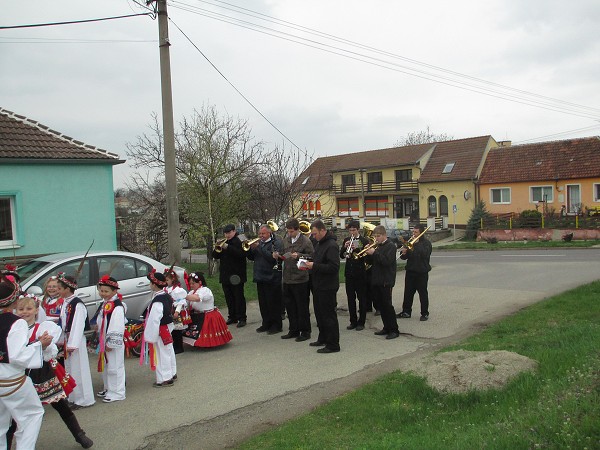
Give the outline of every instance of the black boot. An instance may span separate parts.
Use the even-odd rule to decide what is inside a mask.
[[[76,442],[80,444],[84,448],[89,448],[93,446],[93,441],[88,437],[87,437],[85,433],[81,428],[75,416],[69,417],[65,422],[69,430],[75,438]]]

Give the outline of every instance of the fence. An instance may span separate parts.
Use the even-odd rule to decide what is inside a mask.
[[[600,215],[591,215],[587,216],[577,215],[572,215],[562,216],[549,214],[536,216],[526,215],[525,216],[515,213],[507,213],[503,214],[490,214],[486,217],[480,219],[480,229],[504,229],[527,228],[551,228],[600,229]]]

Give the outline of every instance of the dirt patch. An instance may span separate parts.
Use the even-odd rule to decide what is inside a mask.
[[[451,352],[441,353],[420,361],[412,370],[415,374],[426,377],[428,385],[439,391],[451,393],[462,393],[474,390],[501,389],[512,379],[522,372],[536,370],[537,362],[527,357],[508,351],[495,351],[479,352],[461,350]]]

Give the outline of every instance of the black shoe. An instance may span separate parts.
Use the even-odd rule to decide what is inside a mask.
[[[93,446],[93,442],[90,438],[86,436],[85,432],[82,430],[80,431],[79,431],[75,437],[76,442],[80,444],[83,448],[87,449],[92,447]]]
[[[338,349],[332,349],[328,347],[324,347],[317,350],[317,353],[322,353],[322,354],[339,352],[340,351],[339,347]]]
[[[307,340],[310,339],[311,336],[310,333],[302,333],[297,337],[296,337],[295,341],[298,342],[302,342]]]
[[[345,328],[348,330],[352,330],[356,328],[357,326],[357,324],[351,324]]]
[[[282,336],[281,335],[281,339],[290,339],[294,338],[299,337],[299,335],[298,333],[294,333],[288,332],[288,333]]]
[[[378,310],[375,310],[374,316],[380,316],[381,314],[382,313]]]
[[[395,332],[390,332],[386,337],[387,340],[398,338],[400,336],[399,332],[397,332],[393,331]]]
[[[374,335],[382,336],[384,335],[388,335],[388,332],[387,331],[382,329],[382,330],[375,332],[374,331]]]
[[[227,326],[228,325],[230,325],[238,322],[237,320],[230,318],[226,321]]]
[[[320,342],[318,341],[314,341],[309,344],[309,346],[317,347],[321,347],[325,346],[325,343]]]
[[[420,317],[420,321],[427,321],[429,317],[428,315],[423,315]]]
[[[282,329],[271,329],[267,331],[267,333],[268,335],[272,335],[282,332]]]
[[[268,328],[264,326],[260,326],[260,327],[256,329],[256,332],[260,332],[259,333],[268,331]]]
[[[411,318],[411,314],[406,312],[402,312],[398,314],[395,316],[398,318]]]
[[[184,349],[175,349],[174,352],[175,354],[179,354],[184,353]]]
[[[244,320],[239,320],[237,324],[237,328],[241,328],[246,326],[246,321]]]
[[[360,331],[364,330],[364,326],[362,325],[357,325],[355,328],[356,331]]]
[[[158,384],[157,382],[153,383],[153,386],[158,388],[163,387],[169,387],[174,385],[174,383],[173,379],[171,379]]]
[[[175,374],[172,379],[173,381],[177,381],[178,377],[177,378],[177,374]]]

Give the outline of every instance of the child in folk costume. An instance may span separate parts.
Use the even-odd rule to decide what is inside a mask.
[[[173,302],[170,296],[163,290],[167,285],[165,274],[157,273],[154,268],[147,277],[150,281],[150,288],[152,292],[152,298],[146,316],[143,340],[143,351],[140,357],[140,365],[147,356],[152,369],[156,371],[156,381],[152,386],[159,387],[165,387],[172,386],[176,377],[176,362],[171,333],[174,327],[172,313]]]
[[[170,295],[173,300],[173,309],[174,307],[173,318],[174,328],[172,332],[174,352],[177,354],[184,352],[183,341],[183,332],[191,322],[191,319],[186,299],[187,294],[186,290],[181,287],[178,276],[172,268],[170,269],[165,269],[166,282],[169,285],[164,289],[166,293]]]
[[[18,296],[18,285],[5,278],[0,284],[0,446],[6,449],[6,433],[11,423],[11,416],[17,424],[17,430],[14,435],[17,443],[17,448],[34,449],[42,422],[44,410],[36,391],[30,378],[25,375],[25,368],[41,368],[43,364],[43,351],[52,341],[52,336],[46,332],[39,334],[36,342],[29,344],[28,329],[27,322],[12,313],[12,305]]]
[[[97,395],[103,398],[103,403],[109,403],[126,399],[124,353],[125,355],[124,336],[126,319],[124,306],[117,292],[119,286],[117,280],[105,274],[98,283],[98,292],[103,301],[99,309],[96,320],[99,337],[99,348],[98,371],[102,372],[103,388]]]
[[[58,281],[57,276],[50,276],[45,283],[44,294],[38,316],[38,322],[43,322],[46,320],[50,320],[56,323],[58,323],[60,317],[60,313],[64,299],[59,296],[58,291]]]
[[[38,336],[43,335],[46,331],[52,338],[52,342],[43,352],[43,368],[27,370],[29,376],[32,380],[42,404],[49,404],[57,411],[75,439],[83,448],[90,448],[94,443],[81,428],[67,401],[67,393],[73,389],[75,382],[56,360],[58,351],[57,344],[62,332],[61,328],[52,321],[46,321],[36,324],[36,318],[38,314],[37,298],[25,296],[18,299],[16,306],[16,314],[26,321],[29,327],[29,344],[36,342]]]
[[[211,290],[207,287],[205,278],[202,273],[191,273],[188,279],[191,289],[185,299],[190,303],[192,311],[192,325],[184,333],[183,339],[185,343],[199,347],[214,347],[226,344],[233,338],[224,319],[219,311],[214,305],[214,297]]]
[[[72,404],[70,408],[75,409],[91,406],[95,403],[87,349],[86,338],[84,332],[90,330],[87,310],[82,300],[75,295],[75,291],[78,287],[76,280],[71,276],[59,272],[58,276],[59,288],[59,295],[65,299],[61,310],[60,321],[63,332],[63,349],[65,364],[65,368],[77,382],[77,386],[69,396],[69,400]]]

